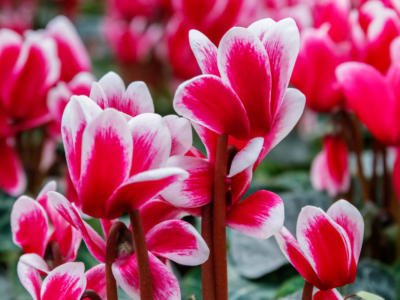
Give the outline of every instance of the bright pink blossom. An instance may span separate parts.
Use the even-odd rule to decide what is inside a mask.
[[[344,299],[340,293],[335,289],[331,289],[329,290],[320,290],[316,292],[313,296],[313,300],[344,300]]]
[[[155,200],[146,203],[140,211],[143,216],[145,231],[145,236],[147,245],[154,292],[154,296],[156,300],[177,300],[181,299],[179,285],[178,281],[173,273],[165,263],[168,259],[184,265],[198,265],[204,263],[207,259],[209,254],[209,250],[206,244],[200,235],[189,223],[179,220],[172,220],[168,219],[183,216],[179,209],[174,208],[163,201]],[[61,195],[57,193],[52,192],[48,194],[51,201],[51,205],[72,225],[80,230],[90,252],[101,262],[105,262],[105,242],[101,236],[97,233],[85,222],[81,218],[78,209]],[[122,255],[116,259],[112,266],[112,270],[118,285],[131,297],[135,299],[139,297],[139,281],[136,257],[135,252]],[[103,222],[104,228],[106,237],[109,226]]]
[[[126,90],[122,80],[114,73],[109,73],[98,82],[93,84],[89,98],[85,96],[74,96],[67,105],[62,120],[62,134],[70,176],[78,195],[79,205],[84,212],[94,217],[115,218],[126,212],[139,208],[142,204],[156,196],[164,189],[175,181],[186,177],[188,173],[178,168],[165,167],[166,162],[171,153],[172,141],[170,132],[160,115],[152,113],[154,109],[151,97],[146,85],[142,82],[132,82]]]
[[[316,157],[313,162],[311,170],[311,180],[315,189],[320,190],[327,190],[330,195],[334,196],[348,191],[350,184],[350,179],[348,155],[348,151],[346,143],[340,136],[324,136],[323,145],[323,149]]]
[[[296,233],[297,240],[284,226],[276,237],[277,241],[282,251],[290,262],[305,279],[320,290],[329,290],[353,282],[355,279],[358,261],[362,245],[364,226],[363,218],[357,209],[347,201],[343,200],[339,200],[332,205],[326,213],[317,207],[311,206],[307,206],[302,209],[298,217]]]
[[[67,262],[75,260],[81,241],[81,234],[72,226],[68,223],[49,205],[49,201],[46,193],[50,191],[55,191],[56,187],[55,182],[50,182],[40,192],[36,200],[26,196],[19,197],[13,206],[11,214],[11,227],[13,236],[13,240],[15,244],[22,248],[24,253],[33,253],[38,255],[48,261],[51,268],[52,265],[52,258],[47,256],[52,250],[52,244],[56,243],[61,255],[62,262]]]

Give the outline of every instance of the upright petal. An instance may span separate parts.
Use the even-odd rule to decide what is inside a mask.
[[[120,76],[114,72],[108,72],[97,82],[93,83],[90,94],[90,98],[94,100],[101,108],[114,108],[121,111],[121,105],[125,91],[125,85]]]
[[[14,243],[20,246],[25,253],[35,253],[43,257],[48,239],[48,222],[46,214],[43,208],[35,201],[33,199],[26,196],[22,196],[14,203],[11,214],[11,226]]]
[[[254,164],[257,161],[263,147],[264,139],[260,137],[257,137],[250,140],[243,149],[240,150],[234,157],[231,164],[229,172],[228,177],[232,177],[238,174]]]
[[[203,34],[199,31],[193,29],[189,31],[189,40],[192,51],[203,74],[209,74],[213,75],[220,76],[218,68],[217,59],[217,47]]]
[[[344,299],[336,289],[331,289],[329,290],[322,290],[318,291],[314,294],[312,299],[315,300],[342,300]]]
[[[170,132],[171,138],[171,156],[176,155],[184,155],[192,146],[192,129],[189,119],[179,117],[175,115],[168,115],[163,117],[163,122],[168,128]]]
[[[84,272],[84,264],[77,262],[70,262],[59,266],[50,272],[43,282],[41,290],[41,300],[52,300],[56,299],[63,300],[79,300],[83,293],[86,287],[86,280]]]
[[[100,264],[93,267],[86,272],[85,275],[87,282],[86,290],[92,290],[96,292],[101,298],[102,299],[106,299],[106,279],[105,266],[104,264]]]
[[[131,168],[132,160],[132,140],[128,124],[120,113],[112,109],[107,109],[102,113],[87,126],[83,134],[82,141],[82,160],[81,165],[82,173],[80,181],[80,188],[78,192],[82,205],[82,211],[94,217],[105,217],[106,213],[106,202],[112,194],[124,181],[128,176]]]
[[[195,157],[181,156],[173,156],[168,159],[167,166],[181,168],[189,173],[189,177],[182,181],[178,181],[174,183],[162,192],[162,197],[170,203],[178,207],[199,207],[204,205],[210,203],[212,194],[212,188],[213,168],[212,164],[205,159]]]
[[[83,136],[83,132],[86,127],[95,117],[101,113],[100,107],[94,103],[91,99],[85,96],[72,96],[64,111],[61,122],[62,126],[62,136],[70,177],[76,188],[78,188],[78,184],[81,174],[82,137]]]
[[[239,98],[228,85],[222,82],[220,78],[213,75],[202,75],[196,77],[181,84],[176,91],[174,99],[174,105],[175,111],[185,117],[202,125],[219,134],[229,134],[243,140],[249,136],[249,121],[244,107]]]
[[[11,140],[0,139],[0,188],[10,195],[16,196],[20,194],[25,190],[26,186],[26,177],[20,160],[17,154],[11,145],[10,146],[8,142]]]
[[[159,169],[155,169],[139,173],[133,176],[117,189],[113,194],[107,203],[106,209],[107,213],[107,218],[115,218],[119,216],[124,212],[128,212],[135,209],[139,209],[145,202],[152,199],[162,192],[166,188],[177,180],[183,180],[188,176],[187,172],[179,168],[161,168]]]
[[[341,84],[349,106],[377,139],[384,143],[389,144],[399,143],[400,138],[400,133],[398,120],[395,114],[395,108],[396,100],[386,81],[384,76],[371,66],[362,63],[354,62],[341,64],[337,69],[337,75],[338,79]]]
[[[310,260],[316,271],[321,282],[321,286],[316,286],[321,289],[328,289],[344,285],[351,282],[355,278],[350,278],[351,274],[350,269],[352,260],[351,251],[351,247],[349,239],[344,229],[333,221],[328,215],[319,208],[310,206],[306,206],[301,211],[298,217],[297,226],[297,238],[301,248]]]
[[[242,201],[235,204],[227,214],[227,225],[231,228],[247,235],[258,238],[265,239],[278,232],[283,225],[284,217],[284,210],[283,203],[279,196],[269,191],[258,191]]]
[[[171,152],[171,136],[167,126],[164,123],[160,115],[151,113],[147,113],[136,116],[129,121],[129,127],[133,142],[132,165],[130,169],[130,176],[145,171],[157,168],[164,166]]]
[[[260,40],[249,30],[244,28],[234,27],[227,32],[221,40],[218,50],[218,64],[222,79],[228,82],[239,97],[245,107],[250,123],[252,137],[263,136],[267,133],[270,127],[271,113],[270,108],[271,86],[271,73],[268,55]]]
[[[149,252],[150,271],[151,271],[154,296],[154,300],[180,300],[181,298],[180,290],[178,281],[174,275],[162,262]],[[113,263],[112,268],[113,273],[118,284],[128,295],[130,297],[134,299],[140,299],[139,283],[138,268],[137,269],[136,255],[134,254],[127,259],[119,259]]]
[[[23,256],[21,256],[19,261],[17,265],[17,272],[19,279],[21,283],[31,296],[32,296],[33,300],[39,300],[41,299],[40,295],[40,291],[42,283],[42,278],[41,280],[40,272],[35,268],[30,265],[26,264],[22,261]]]
[[[209,250],[204,240],[192,225],[184,221],[178,220],[168,220],[158,224],[149,231],[146,235],[146,239],[148,250],[157,256],[160,256],[174,261],[180,264],[193,266],[194,265],[199,265],[205,262],[208,258],[209,254]]]
[[[147,86],[144,82],[140,81],[136,81],[129,84],[121,102],[122,107],[121,110],[129,115],[134,116],[144,113],[154,113],[154,106],[152,98],[149,90]]]

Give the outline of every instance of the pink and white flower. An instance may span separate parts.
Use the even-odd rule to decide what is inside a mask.
[[[311,206],[307,206],[302,209],[298,217],[296,233],[297,239],[284,227],[281,230],[275,237],[282,251],[289,261],[306,280],[314,286],[323,291],[332,289],[353,282],[355,279],[357,269],[357,265],[362,245],[364,226],[363,218],[357,209],[347,201],[343,200],[339,200],[332,205],[326,213],[317,207]]]

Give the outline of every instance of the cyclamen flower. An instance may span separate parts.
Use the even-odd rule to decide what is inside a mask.
[[[328,290],[320,290],[318,291],[314,294],[312,299],[315,300],[344,300],[344,299],[340,293],[335,289],[332,289]]]
[[[206,244],[199,234],[189,223],[179,220],[167,220],[171,218],[176,218],[182,215],[181,211],[161,201],[152,201],[145,204],[140,211],[143,217],[145,233],[154,293],[154,300],[177,300],[181,299],[178,280],[165,262],[171,260],[184,265],[198,265],[204,263],[208,258],[209,250]],[[59,193],[50,192],[48,195],[51,200],[51,205],[72,225],[80,230],[88,248],[95,258],[101,262],[105,262],[105,241],[85,222],[81,218],[78,209]],[[120,254],[112,265],[112,271],[117,282],[128,295],[136,300],[139,296],[139,280],[136,256],[133,248]],[[109,224],[103,222],[106,237],[108,234]]]
[[[314,286],[323,291],[335,288],[353,282],[355,278],[357,269],[357,265],[362,245],[364,227],[364,223],[361,215],[355,207],[345,200],[339,200],[332,205],[325,214],[319,207],[307,206],[302,209],[298,217],[296,233],[297,239],[284,227],[275,237],[283,253],[300,274],[310,283]]]
[[[311,173],[311,180],[314,188],[318,190],[327,190],[330,195],[333,196],[348,191],[350,184],[350,178],[348,156],[348,150],[345,142],[341,137],[328,135],[324,137],[323,144],[323,150],[317,155],[312,164]]]
[[[23,249],[23,253],[34,253],[46,260],[49,270],[58,264],[75,260],[81,241],[81,234],[72,226],[63,219],[49,204],[47,192],[56,190],[56,186],[55,182],[49,182],[41,191],[36,200],[26,196],[19,197],[13,206],[11,214],[11,226],[14,243]],[[57,253],[53,253],[56,246]]]
[[[104,264],[100,264],[84,272],[84,264],[80,262],[69,262],[61,265],[50,271],[43,260],[35,254],[26,254],[20,257],[17,267],[17,272],[21,283],[30,294],[34,300],[51,300],[55,299],[64,300],[81,300],[86,290],[94,291],[101,299],[106,299],[106,295],[105,268]],[[42,281],[42,275],[46,276]]]
[[[172,183],[185,178],[187,174],[184,170],[177,168],[164,167],[171,152],[172,141],[170,131],[161,117],[151,112],[154,108],[150,94],[144,83],[140,82],[135,82],[128,86],[126,92],[123,82],[116,74],[111,73],[101,79],[98,83],[94,83],[89,98],[85,96],[73,96],[66,108],[62,120],[62,134],[70,176],[78,195],[79,205],[85,213],[94,217],[109,218],[115,218],[126,212],[139,208],[142,204],[156,196],[164,189]]]

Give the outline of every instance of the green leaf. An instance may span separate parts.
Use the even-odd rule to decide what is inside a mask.
[[[302,289],[304,285],[304,279],[303,277],[299,275],[300,276],[295,276],[289,279],[283,283],[277,291],[275,297],[277,299],[283,297],[288,296]]]

